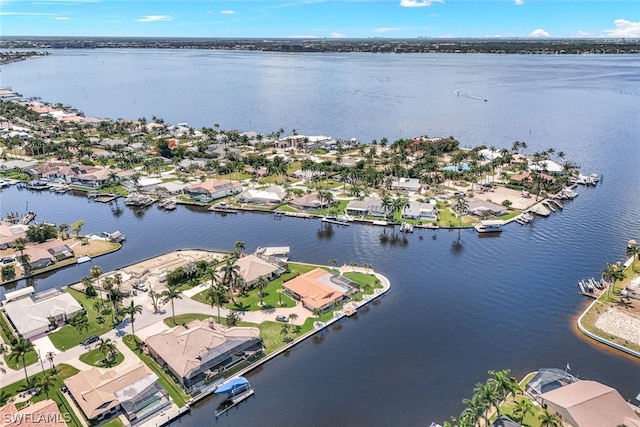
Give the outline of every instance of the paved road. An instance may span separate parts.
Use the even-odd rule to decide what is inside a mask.
[[[163,319],[171,317],[171,303],[162,306],[160,312],[154,312],[151,298],[147,292],[138,292],[138,295],[125,299],[123,304],[128,305],[132,299],[134,304],[143,306],[143,312],[135,317],[135,332],[142,340],[170,328],[164,324]],[[63,363],[73,365],[82,371],[91,368],[79,360],[79,356],[94,348],[95,344],[89,347],[79,345],[70,349],[60,351],[55,348],[47,336],[33,341],[34,345],[42,356],[43,364],[37,363],[27,366],[27,372],[29,376],[36,374],[49,367],[49,363],[46,357],[47,352],[51,351],[55,353],[53,362],[57,365]],[[260,311],[240,312],[241,320],[254,323],[260,323],[266,320],[274,321],[276,315],[288,316],[294,312],[299,317],[291,323],[302,325],[312,314],[299,303],[293,308],[273,308]],[[217,319],[218,309],[191,299],[186,295],[192,295],[206,288],[207,284],[202,284],[198,290],[188,290],[182,298],[174,300],[175,314],[199,313],[208,314]],[[131,333],[131,326],[129,320],[125,319],[114,329],[99,337],[105,339],[110,339],[116,343],[118,350],[125,355],[125,363],[136,363],[138,359],[122,341],[122,337]],[[24,379],[24,372],[22,368],[14,370],[5,367],[7,372],[0,377],[3,386]],[[367,273],[373,273],[370,269],[348,266],[344,266],[339,269],[341,273],[349,271],[359,271]],[[229,314],[230,310],[221,307],[219,316],[223,319]],[[154,289],[159,292],[161,284],[154,283]],[[386,279],[379,275],[387,286]]]

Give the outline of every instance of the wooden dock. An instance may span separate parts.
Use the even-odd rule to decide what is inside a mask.
[[[243,401],[254,395],[254,391],[252,388],[238,395],[227,400],[228,405],[221,409],[215,412],[215,418],[223,414]]]

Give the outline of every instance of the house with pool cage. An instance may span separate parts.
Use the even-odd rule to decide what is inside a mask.
[[[64,381],[66,387],[70,395],[83,412],[85,416],[91,423],[105,421],[123,413],[131,423],[137,423],[170,406],[171,402],[167,392],[158,382],[158,376],[154,373],[141,361],[136,364],[121,368],[114,368],[106,370],[95,367],[89,370],[81,371]]]

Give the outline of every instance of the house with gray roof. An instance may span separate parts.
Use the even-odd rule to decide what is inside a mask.
[[[254,327],[226,327],[211,319],[205,320],[195,320],[184,326],[179,326],[147,338],[145,342],[151,356],[162,366],[167,368],[183,387],[189,389],[203,382],[208,378],[245,361],[253,355],[262,351],[263,347],[259,329]]]
[[[381,199],[377,197],[366,197],[361,200],[353,200],[348,203],[346,207],[346,213],[350,215],[359,216],[378,216],[382,217],[386,215],[389,211],[383,208]]]

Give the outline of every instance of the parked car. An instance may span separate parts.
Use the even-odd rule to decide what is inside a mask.
[[[96,335],[92,335],[83,340],[82,344],[85,346],[87,346],[95,342],[99,341],[99,337]]]
[[[148,290],[148,288],[146,284],[142,283],[138,283],[138,284],[133,285],[134,288],[138,290],[143,292],[147,292]]]
[[[282,315],[277,315],[276,317],[276,321],[283,322],[288,322],[288,318],[286,316]]]

